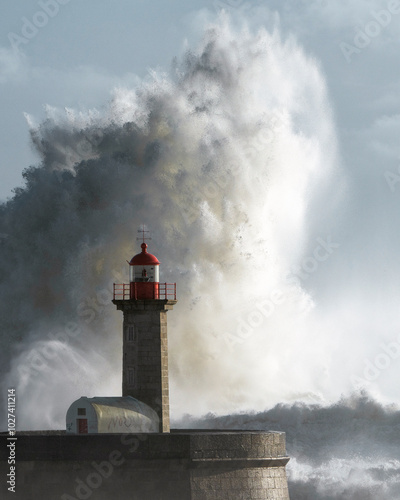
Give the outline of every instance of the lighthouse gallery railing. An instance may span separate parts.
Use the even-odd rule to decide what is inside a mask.
[[[130,283],[126,284],[113,284],[113,300],[131,300],[129,299],[137,300],[137,287],[141,283]],[[159,300],[176,300],[176,283],[158,283],[158,297],[153,297]]]

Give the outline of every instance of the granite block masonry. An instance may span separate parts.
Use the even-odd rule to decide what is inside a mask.
[[[142,432],[140,426],[132,428],[124,412],[126,407],[120,402],[110,410],[118,421],[117,433],[109,434],[110,427],[99,427],[92,429],[88,423],[87,407],[82,404],[73,415],[76,431],[72,431],[74,421],[67,431],[17,432],[15,476],[15,494],[7,490],[8,457],[7,434],[0,434],[0,498],[19,500],[160,500],[289,500],[285,467],[289,460],[286,455],[285,434],[278,432],[248,431],[170,430],[169,410],[167,314],[176,303],[176,284],[159,283],[159,259],[147,252],[144,227],[142,252],[134,256],[129,263],[130,283],[114,285],[113,303],[123,312],[123,353],[122,398],[135,399],[135,405],[147,405],[154,418],[153,432]],[[97,398],[100,406],[105,403],[101,398]]]
[[[168,352],[167,327],[167,312],[173,308],[177,301],[173,300],[149,299],[145,300],[112,300],[118,310],[123,311],[123,361],[122,396],[131,396],[153,408],[158,414],[160,425],[160,432],[169,432],[170,428],[169,405]]]
[[[289,459],[286,454],[284,433],[251,431],[179,431],[173,430],[169,433],[157,433],[137,435],[127,434],[67,435],[61,431],[38,433],[33,432],[19,433],[16,478],[16,492],[12,494],[7,491],[5,479],[0,484],[0,498],[19,500],[79,500],[83,499],[104,500],[116,499],[121,500],[289,500],[285,466]],[[0,439],[0,477],[5,478],[7,469],[6,434],[1,434]]]

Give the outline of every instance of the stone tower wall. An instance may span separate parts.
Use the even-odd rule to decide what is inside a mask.
[[[123,311],[123,363],[122,396],[131,396],[147,404],[157,412],[160,420],[160,432],[169,432],[170,428],[169,411],[168,351],[167,328],[167,311],[171,309],[177,301],[159,300],[115,300],[118,309]]]
[[[286,454],[284,433],[268,432],[221,432],[173,431],[169,433],[135,435],[131,434],[68,435],[55,433],[40,435],[31,433],[18,435],[16,454],[16,493],[8,493],[5,478],[9,467],[7,460],[6,435],[0,435],[0,474],[3,479],[0,485],[0,498],[55,500],[80,500],[84,499],[109,500],[114,498],[120,500],[289,500],[285,466],[289,460]]]

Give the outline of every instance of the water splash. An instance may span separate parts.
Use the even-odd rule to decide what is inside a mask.
[[[236,414],[225,416],[207,415],[199,419],[187,415],[176,424],[183,428],[265,430],[278,430],[286,432],[287,450],[290,459],[287,468],[288,480],[291,497],[298,499],[329,500],[345,499],[350,500],[381,498],[387,500],[398,498],[400,491],[400,460],[398,428],[400,424],[400,410],[394,405],[385,406],[376,402],[366,393],[355,393],[327,407],[316,404],[311,405],[302,403],[291,405],[280,404],[268,411]]]
[[[172,413],[176,417],[185,412],[228,411],[243,408],[262,408],[311,392],[336,396],[339,390],[329,381],[333,362],[325,353],[330,331],[322,331],[312,315],[313,300],[297,278],[286,279],[304,256],[308,236],[307,215],[313,207],[314,195],[327,180],[337,163],[335,132],[324,80],[315,61],[307,57],[293,39],[281,40],[278,31],[236,32],[223,20],[207,29],[200,45],[186,54],[169,75],[157,74],[136,89],[119,89],[105,109],[85,112],[47,108],[48,119],[36,126],[31,118],[31,138],[41,159],[40,165],[25,170],[26,188],[16,190],[14,198],[1,207],[0,233],[4,234],[0,265],[0,313],[4,335],[2,359],[4,385],[15,386],[23,396],[19,404],[20,424],[43,428],[43,411],[36,405],[37,387],[47,387],[48,399],[57,398],[59,408],[50,411],[45,425],[63,427],[62,411],[78,396],[104,395],[106,388],[116,396],[120,393],[121,318],[110,303],[112,282],[127,280],[124,262],[135,253],[135,229],[145,220],[153,232],[151,251],[161,259],[162,281],[178,281],[179,301],[169,320]],[[54,335],[63,337],[66,347],[57,349],[57,363],[43,353],[41,342],[50,342]],[[20,366],[34,370],[32,350],[46,367],[26,381]],[[329,256],[329,235],[322,234],[317,263],[321,267]],[[76,385],[75,373],[79,365],[84,383]],[[105,359],[112,368],[97,361]]]

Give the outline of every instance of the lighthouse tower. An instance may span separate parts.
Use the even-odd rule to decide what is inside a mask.
[[[159,260],[148,252],[144,236],[141,251],[129,261],[130,283],[115,284],[113,302],[123,313],[123,370],[122,397],[83,397],[73,402],[67,412],[65,434],[51,431],[39,434],[24,432],[18,436],[18,476],[20,480],[13,500],[26,500],[27,496],[44,500],[86,498],[95,490],[97,500],[132,500],[132,495],[139,500],[213,500],[218,499],[241,500],[246,499],[289,500],[288,488],[285,467],[289,460],[286,450],[284,433],[262,430],[200,430],[170,429],[169,413],[167,321],[167,313],[176,303],[176,285],[159,282]],[[0,474],[4,477],[10,473],[9,433],[0,433]],[[52,482],[37,481],[38,476],[52,476]],[[77,478],[78,484],[71,484],[71,478],[78,473],[83,480]],[[0,483],[0,498],[5,498],[6,492],[2,495]],[[141,432],[142,444],[136,436]],[[86,434],[85,439],[75,434]]]
[[[122,396],[131,396],[148,405],[157,412],[159,419],[159,432],[170,432],[169,405],[168,359],[167,322],[167,312],[177,303],[176,296],[176,283],[159,283],[159,271],[160,263],[156,257],[148,252],[143,230],[143,241],[141,245],[141,252],[134,256],[129,262],[129,268],[130,284],[114,284],[113,302],[119,310],[123,311],[123,357]]]

